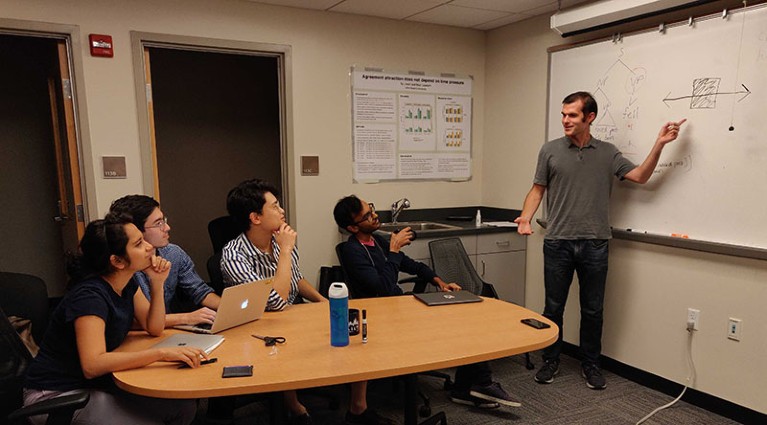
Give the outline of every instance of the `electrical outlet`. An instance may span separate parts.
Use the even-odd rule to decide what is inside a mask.
[[[728,323],[727,338],[737,341],[740,341],[741,331],[741,319],[733,318],[729,318]]]
[[[687,321],[688,326],[688,330],[699,330],[699,322],[700,310],[692,308],[688,308]],[[692,325],[690,328],[690,323]]]

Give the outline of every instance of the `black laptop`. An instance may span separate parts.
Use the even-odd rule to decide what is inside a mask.
[[[452,292],[438,292],[420,293],[412,294],[420,301],[429,306],[433,306],[481,302],[482,298],[468,291],[456,291]]]

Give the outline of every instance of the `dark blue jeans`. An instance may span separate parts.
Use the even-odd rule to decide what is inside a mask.
[[[544,243],[545,306],[543,315],[559,326],[559,337],[554,344],[544,349],[543,358],[547,361],[558,361],[562,349],[563,323],[563,316],[570,286],[575,272],[579,281],[579,295],[581,311],[580,332],[580,348],[583,363],[598,364],[601,348],[601,340],[603,321],[603,310],[605,286],[608,268],[609,241],[593,239],[577,240],[547,240]]]

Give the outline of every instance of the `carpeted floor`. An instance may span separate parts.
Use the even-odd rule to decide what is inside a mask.
[[[627,425],[634,424],[654,409],[671,401],[673,397],[649,389],[606,371],[607,389],[600,391],[588,389],[581,375],[579,361],[563,355],[559,374],[551,385],[542,385],[533,381],[534,372],[525,369],[523,355],[492,361],[494,379],[502,384],[506,390],[522,400],[523,407],[485,410],[454,404],[448,399],[448,392],[442,389],[443,381],[427,376],[419,376],[419,388],[431,398],[432,412],[445,411],[450,425],[480,425],[504,423],[562,425],[569,424],[594,424]],[[649,425],[671,424],[722,425],[738,423],[681,401],[672,407],[661,411],[643,424]],[[394,380],[382,380],[369,383],[368,405],[398,423],[402,423],[403,387]],[[316,424],[339,425],[344,423],[349,388],[342,386],[334,389],[340,395],[341,407],[330,411],[326,400],[307,394],[300,397],[310,410]],[[266,405],[262,403],[252,403],[236,410],[234,424],[269,424]],[[197,424],[222,423],[205,419],[206,402],[202,401]],[[531,356],[538,367],[541,362],[539,353],[535,353]]]

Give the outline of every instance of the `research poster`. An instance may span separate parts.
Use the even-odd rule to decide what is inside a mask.
[[[353,177],[355,182],[375,182],[389,180],[417,180],[434,179],[465,180],[471,178],[471,147],[472,81],[471,77],[456,77],[440,75],[414,75],[410,73],[392,73],[366,68],[352,68],[353,155]]]

